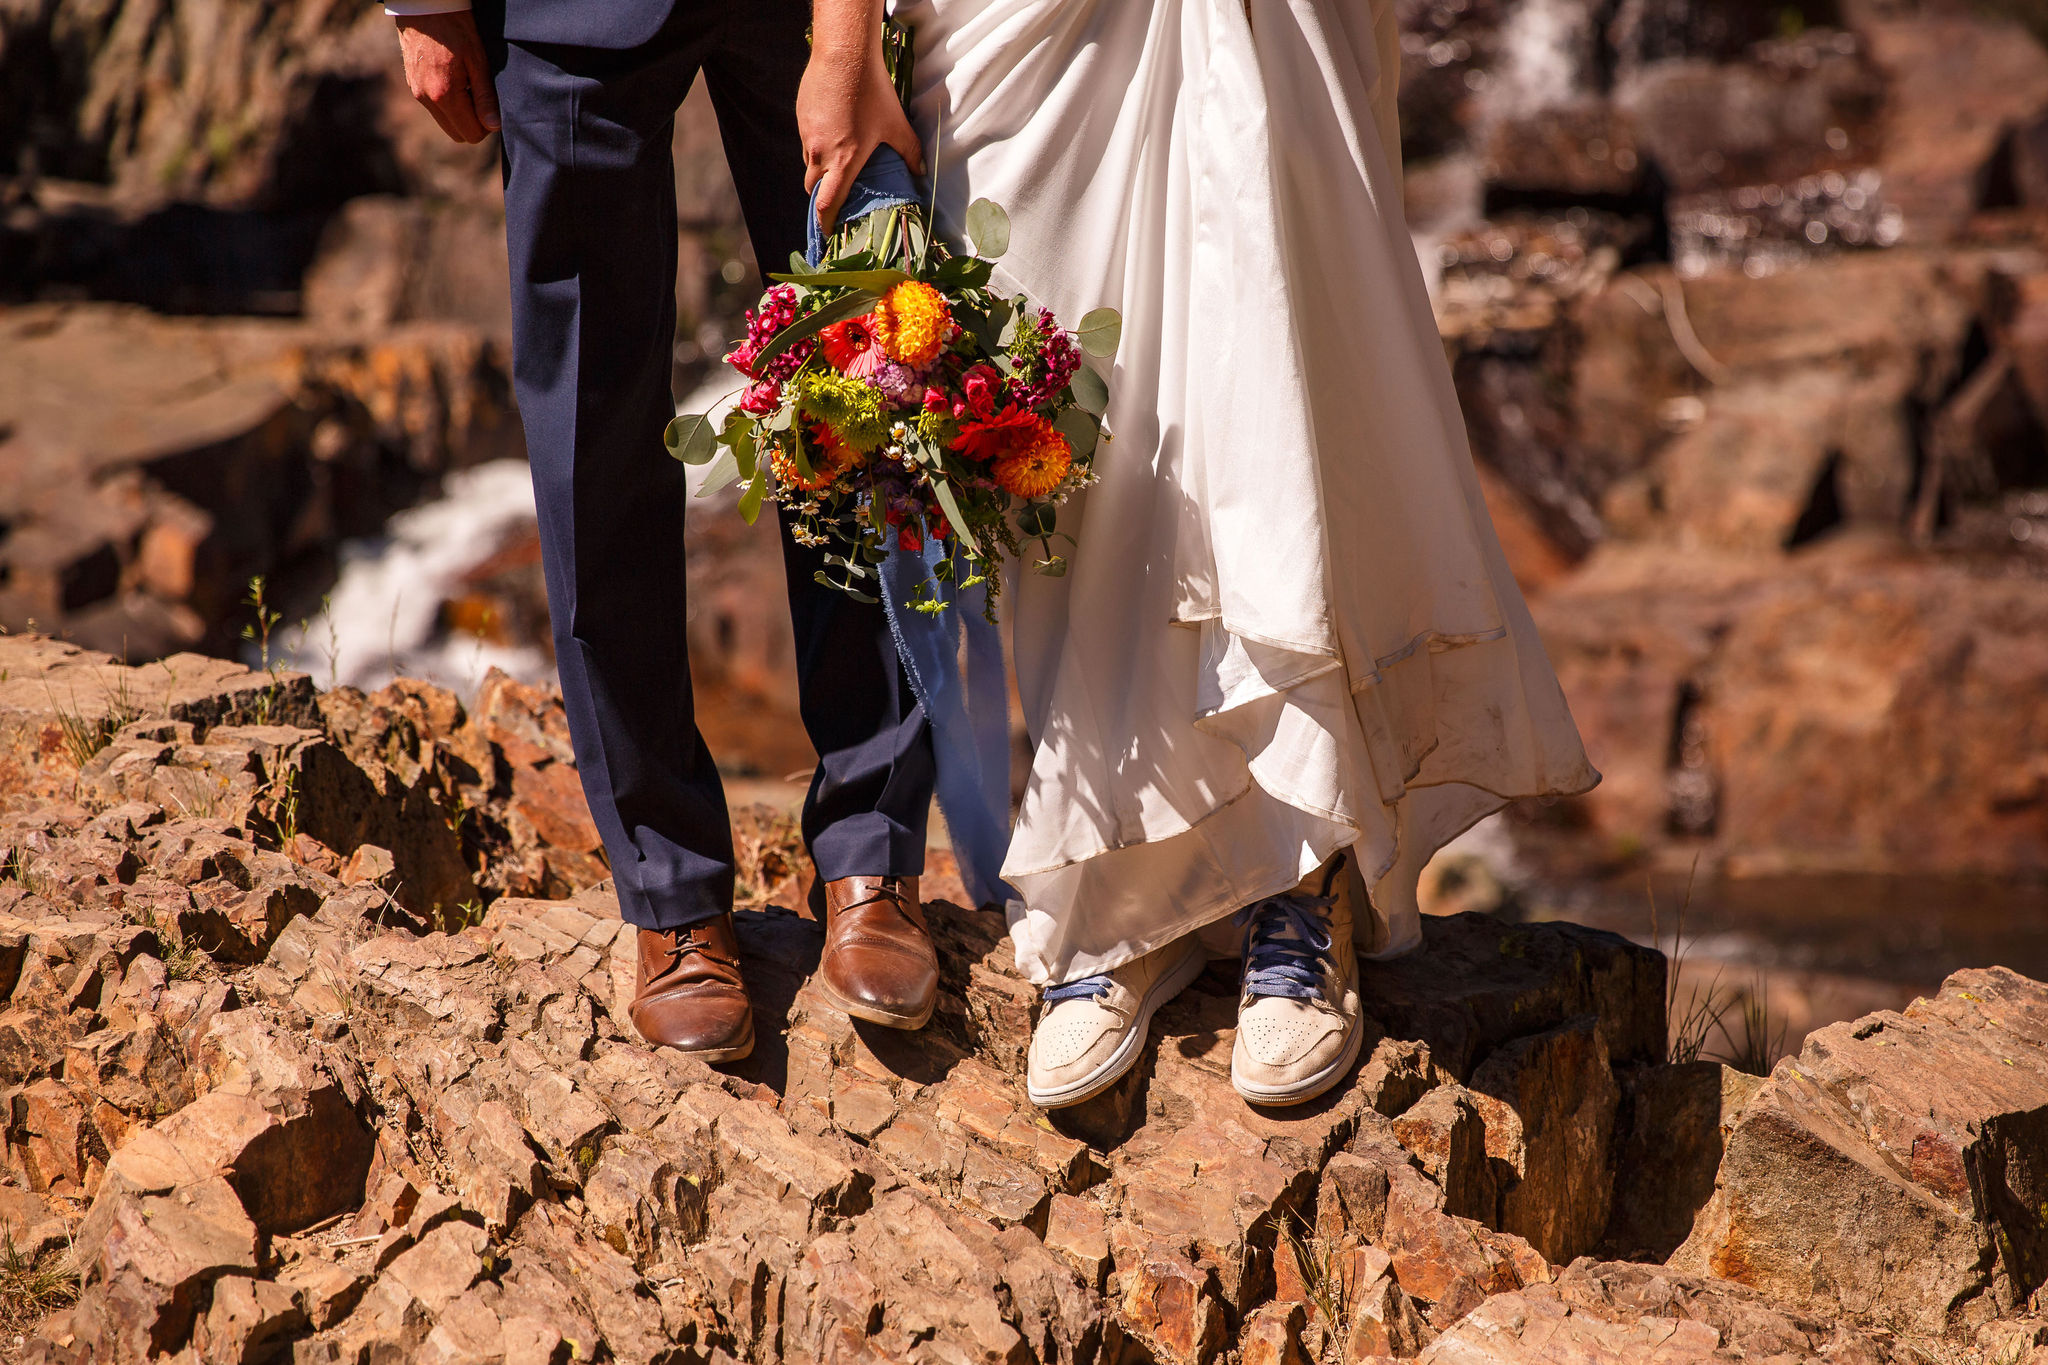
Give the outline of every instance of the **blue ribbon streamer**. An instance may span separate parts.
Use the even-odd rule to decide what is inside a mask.
[[[921,552],[892,547],[880,567],[881,597],[900,660],[930,725],[935,754],[935,791],[966,889],[977,905],[1000,904],[1017,897],[999,876],[1009,840],[1010,746],[1007,685],[1000,631],[985,615],[987,585],[965,588],[938,581],[933,570],[946,553],[935,537],[925,536]],[[876,149],[849,192],[838,219],[842,224],[888,208],[922,203],[906,163],[891,147]],[[823,260],[827,236],[819,224],[815,189],[807,222],[807,259],[814,267]],[[906,606],[911,600],[945,602],[942,612],[920,612]]]

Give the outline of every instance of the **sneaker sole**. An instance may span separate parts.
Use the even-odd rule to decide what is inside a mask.
[[[1141,1003],[1137,1017],[1124,1040],[1100,1069],[1081,1080],[1055,1090],[1041,1091],[1027,1084],[1027,1097],[1034,1106],[1047,1110],[1071,1107],[1093,1098],[1115,1085],[1133,1068],[1149,1035],[1150,1023],[1158,1008],[1185,989],[1207,965],[1207,956],[1198,943],[1191,945],[1186,960],[1158,979]]]
[[[873,1006],[855,1003],[842,997],[821,977],[818,982],[821,993],[833,1007],[854,1018],[899,1030],[919,1030],[928,1023],[936,1009],[936,993],[919,1014],[907,1015],[885,1011]]]
[[[1326,1068],[1302,1080],[1283,1087],[1265,1088],[1240,1080],[1233,1063],[1232,1088],[1249,1103],[1267,1107],[1282,1107],[1304,1103],[1319,1097],[1338,1084],[1358,1058],[1364,1035],[1363,1013],[1352,1022],[1351,1035],[1342,1054]]]

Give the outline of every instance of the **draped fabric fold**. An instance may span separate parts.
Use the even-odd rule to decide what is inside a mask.
[[[898,7],[916,35],[914,114],[939,166],[939,226],[957,234],[961,208],[981,196],[1005,205],[1014,227],[997,279],[1070,319],[1105,304],[1124,314],[1097,485],[1061,515],[1079,539],[1062,580],[1024,575],[1010,606],[1034,763],[1005,867],[1020,968],[1051,983],[1105,970],[1289,887],[1339,849],[1356,849],[1375,909],[1358,923],[1362,951],[1391,955],[1419,942],[1415,881],[1434,850],[1509,799],[1588,789],[1596,780],[1490,524],[1402,210],[1393,96],[1399,56],[1390,0],[909,0]]]

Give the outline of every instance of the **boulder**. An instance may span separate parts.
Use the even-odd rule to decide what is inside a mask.
[[[1908,241],[1935,241],[1958,233],[1976,210],[1988,206],[1997,160],[2014,128],[2038,119],[2048,107],[2048,54],[2017,22],[1954,12],[1883,19],[1860,25],[1872,61],[1887,79],[1880,133],[1882,150],[1878,160],[1887,196],[1904,212]]]
[[[91,1255],[136,1198],[169,1197],[196,1183],[224,1178],[257,1228],[268,1234],[293,1232],[358,1203],[371,1155],[373,1137],[346,1095],[306,1046],[251,1009],[219,1015],[198,1043],[195,1080],[204,1093],[150,1127],[136,1130],[108,1160],[108,1175],[79,1232],[79,1245]]]
[[[1592,1365],[1596,1362],[1647,1360],[1681,1365],[1773,1359],[1826,1360],[1872,1365],[1920,1361],[1926,1358],[1885,1338],[1779,1311],[1758,1295],[1720,1281],[1675,1274],[1656,1267],[1581,1260],[1554,1281],[1491,1298],[1419,1353],[1418,1365]]]
[[[1426,1041],[1434,1064],[1464,1078],[1499,1045],[1589,1014],[1610,1060],[1642,1063],[1662,1057],[1664,1047],[1664,962],[1661,954],[1615,935],[1564,924],[1522,926],[1468,913],[1423,920],[1424,945],[1421,950],[1387,963],[1362,963],[1361,997],[1369,1014],[1393,1037]]]
[[[1473,1071],[1472,1089],[1500,1101],[1510,1114],[1485,1126],[1484,1149],[1488,1158],[1512,1173],[1501,1185],[1498,1216],[1484,1219],[1489,1225],[1525,1238],[1548,1260],[1562,1264],[1598,1246],[1608,1225],[1613,1193],[1612,1140],[1618,1095],[1603,1039],[1594,1019],[1583,1017],[1543,1033],[1514,1040],[1495,1050]]]
[[[1662,1262],[1687,1238],[1696,1216],[1712,1196],[1728,1133],[1765,1080],[1712,1061],[1626,1069],[1617,1077],[1622,1098],[1616,1124],[1614,1194],[1606,1244],[1635,1259]]]
[[[1953,974],[1935,997],[1812,1033],[1798,1057],[1782,1062],[1746,1106],[1729,1135],[1713,1197],[1672,1260],[1673,1268],[1742,1282],[1796,1311],[1855,1318],[1911,1336],[1955,1339],[2022,1305],[2048,1278],[2048,1252],[2037,1213],[2048,1193],[2036,1188],[2048,1106],[2048,988],[2001,968]]]
[[[86,1288],[72,1314],[72,1330],[105,1360],[133,1360],[174,1349],[184,1341],[205,1301],[209,1285],[224,1274],[253,1275],[257,1268],[257,1234],[233,1188],[218,1176],[187,1183],[161,1195],[116,1194],[106,1217],[104,1232],[86,1265]]]
[[[2041,820],[2048,794],[2030,759],[2047,743],[2033,698],[2048,677],[2048,649],[2034,624],[2044,606],[2024,580],[1985,576],[1879,544],[1847,540],[1811,549],[1790,567],[1697,554],[1678,566],[1645,547],[1604,547],[1580,573],[1533,606],[1603,785],[1581,800],[1590,822],[1605,838],[1657,843],[1680,812],[1691,829],[1710,834],[1729,872],[1952,872],[2032,869],[2043,864]],[[1702,808],[1682,811],[1672,786],[1673,754],[1693,753],[1708,796]],[[1940,718],[1966,713],[1975,719],[1966,727]]]
[[[255,1365],[277,1357],[289,1337],[310,1324],[293,1287],[279,1282],[232,1275],[215,1281],[209,1306],[196,1324],[192,1343],[202,1360],[230,1365]]]

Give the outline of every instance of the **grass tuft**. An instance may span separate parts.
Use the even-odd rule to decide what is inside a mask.
[[[1698,862],[1696,857],[1675,917],[1670,949],[1665,949],[1654,888],[1646,881],[1653,946],[1666,953],[1668,964],[1666,1002],[1668,1047],[1667,1060],[1674,1065],[1710,1059],[1751,1075],[1766,1076],[1787,1049],[1786,1023],[1771,1013],[1768,976],[1759,970],[1748,989],[1723,989],[1719,970],[1705,988],[1692,986],[1682,1007],[1679,1001],[1679,982],[1689,946],[1683,928],[1693,898]],[[1718,1033],[1723,1047],[1710,1051],[1708,1046]],[[1731,1017],[1741,1020],[1739,1036],[1731,1025]]]
[[[144,716],[143,710],[132,702],[125,667],[113,688],[102,685],[108,705],[105,713],[89,719],[75,708],[76,696],[72,698],[74,707],[67,707],[59,703],[45,680],[45,690],[61,730],[63,746],[75,765],[82,769],[93,757],[107,746],[121,729]]]
[[[69,1265],[69,1253],[52,1250],[35,1257],[16,1247],[12,1227],[0,1226],[0,1331],[14,1332],[28,1329],[43,1318],[75,1301],[79,1291],[79,1276]]]
[[[1298,1212],[1291,1212],[1280,1224],[1280,1231],[1292,1249],[1303,1275],[1311,1306],[1333,1331],[1342,1331],[1348,1322],[1349,1292],[1340,1258],[1341,1246],[1315,1232]]]

